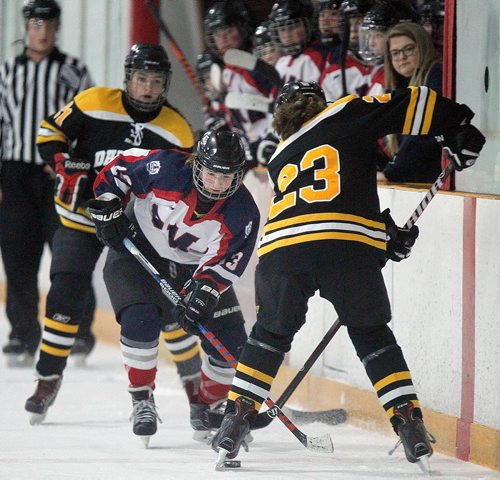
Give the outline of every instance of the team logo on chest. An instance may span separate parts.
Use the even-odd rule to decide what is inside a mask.
[[[131,145],[136,147],[141,145],[143,139],[144,133],[143,134],[144,124],[138,123],[133,123],[129,126],[131,127],[131,131],[128,138],[125,139],[125,143],[127,143]]]

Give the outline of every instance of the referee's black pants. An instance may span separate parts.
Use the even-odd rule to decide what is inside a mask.
[[[55,211],[53,199],[54,184],[49,174],[43,170],[43,166],[11,161],[2,161],[0,184],[3,198],[0,204],[0,245],[6,278],[6,313],[11,326],[10,338],[18,338],[27,344],[30,351],[35,352],[40,339],[40,325],[38,319],[38,304],[39,300],[38,283],[38,273],[45,243],[51,244],[53,236],[60,222]]]

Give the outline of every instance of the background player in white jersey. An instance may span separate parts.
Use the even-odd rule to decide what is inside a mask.
[[[388,324],[391,319],[391,309],[381,270],[389,253],[392,257],[389,224],[381,215],[377,191],[375,157],[376,139],[393,132],[437,135],[442,134],[456,169],[462,170],[474,164],[485,142],[484,135],[469,123],[473,115],[469,108],[442,97],[426,87],[412,87],[387,93],[385,98],[348,96],[328,107],[323,93],[316,83],[291,82],[284,85],[278,98],[273,125],[282,140],[267,167],[276,192],[258,249],[259,259],[256,274],[257,321],[240,356],[223,422],[212,443],[214,449],[226,451],[228,459],[235,457],[256,413],[269,394],[272,383],[296,333],[304,323],[308,301],[316,291],[333,305],[353,344],[387,416],[403,445],[408,462],[416,462],[432,454],[431,440],[422,421],[422,413],[412,378],[401,349]],[[391,230],[402,240],[404,250],[413,244],[415,233],[411,228]]]
[[[125,60],[125,75],[124,90],[104,87],[94,87],[81,93],[59,111],[43,121],[37,139],[39,151],[44,161],[54,169],[57,175],[55,201],[61,222],[54,238],[52,261],[50,266],[51,284],[47,298],[40,357],[35,369],[38,379],[35,393],[26,401],[25,409],[32,414],[32,422],[42,421],[58,391],[69,353],[82,321],[83,302],[91,288],[92,274],[103,247],[96,237],[94,224],[83,203],[93,197],[92,185],[98,172],[121,151],[133,147],[165,148],[174,147],[191,149],[194,142],[192,131],[185,118],[166,102],[171,75],[171,66],[165,50],[160,45],[138,44],[132,47]],[[177,325],[165,325],[164,337],[183,378],[187,389],[197,389],[190,379],[199,374],[201,361],[196,337],[188,338]],[[181,339],[186,348],[178,349]]]
[[[318,14],[318,27],[320,43],[325,51],[325,68],[334,63],[339,63],[340,59],[341,42],[340,35],[340,26],[341,14],[340,7],[343,0],[318,0],[317,4]]]
[[[259,226],[259,212],[250,194],[242,182],[245,166],[244,149],[238,134],[225,130],[209,130],[201,139],[194,155],[190,156],[177,150],[129,150],[120,155],[99,174],[94,187],[97,199],[89,202],[89,208],[95,220],[98,238],[113,249],[109,253],[104,271],[104,278],[121,331],[120,342],[134,407],[133,430],[136,435],[148,437],[157,431],[157,416],[153,393],[155,386],[158,340],[162,317],[175,318],[189,333],[200,334],[196,322],[206,325],[237,359],[247,338],[242,313],[232,285],[244,271],[253,252]],[[206,355],[203,361],[201,382],[197,404],[191,404],[191,423],[197,439],[205,438],[208,432],[203,419],[210,408],[225,400],[235,371],[203,336],[202,345]],[[183,290],[185,304],[173,308],[156,283],[138,262],[125,249],[122,242],[127,236],[145,252],[157,269],[177,291]],[[122,208],[132,193],[136,198],[134,205],[123,215]]]
[[[269,15],[271,35],[274,41],[285,54],[276,62],[275,67],[284,83],[291,80],[318,81],[325,66],[325,60],[321,46],[319,42],[311,43],[312,23],[314,10],[310,0],[279,0],[273,4]]]

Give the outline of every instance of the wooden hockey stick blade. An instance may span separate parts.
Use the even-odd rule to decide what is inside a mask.
[[[280,87],[283,83],[280,75],[276,69],[262,60],[256,57],[249,52],[237,49],[228,49],[225,53],[223,57],[224,62],[227,64],[255,72],[261,75],[271,82],[274,85]]]
[[[318,422],[334,425],[345,423],[347,419],[347,414],[346,410],[341,408],[315,412],[311,411],[303,411],[297,410],[287,407],[283,407],[282,409],[287,416],[297,424],[304,424]]]
[[[273,101],[261,95],[257,95],[249,93],[235,92],[228,92],[225,97],[224,102],[227,107],[233,109],[241,109],[261,112],[268,113],[272,113],[274,109],[273,106]]]

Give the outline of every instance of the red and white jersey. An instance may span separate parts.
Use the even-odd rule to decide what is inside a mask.
[[[195,279],[206,278],[216,283],[219,291],[223,291],[242,275],[253,252],[259,227],[259,212],[250,193],[243,184],[230,198],[215,201],[209,212],[201,217],[195,214],[198,202],[198,193],[193,184],[191,167],[185,163],[187,154],[178,150],[155,150],[129,149],[119,155],[100,172],[94,184],[96,198],[106,193],[109,198],[116,196],[125,201],[134,196],[134,213],[140,229],[160,256],[191,268]]]
[[[345,63],[345,74],[347,91],[346,94],[356,94],[360,96],[365,95],[371,82],[371,74],[373,67],[370,65],[366,66],[358,59],[348,53]],[[342,78],[342,69],[341,64],[333,64],[325,70],[321,76],[320,80],[320,84],[325,94],[327,102],[334,102],[344,96]]]
[[[287,55],[280,57],[276,63],[275,67],[284,83],[295,80],[300,80],[308,82],[313,81],[319,82],[321,74],[325,67],[325,59],[319,49],[311,46],[304,49],[299,55],[295,56]]]
[[[371,81],[366,95],[371,96],[380,96],[385,94],[384,66],[385,65],[381,64],[373,67],[371,75]]]
[[[249,93],[255,95],[263,96],[273,100],[276,92],[271,83],[254,72],[230,65],[226,65],[223,70],[222,78],[228,92]],[[233,125],[237,128],[241,126],[250,142],[256,141],[260,137],[264,135],[272,120],[272,115],[260,112],[243,109],[230,109],[233,120]]]

